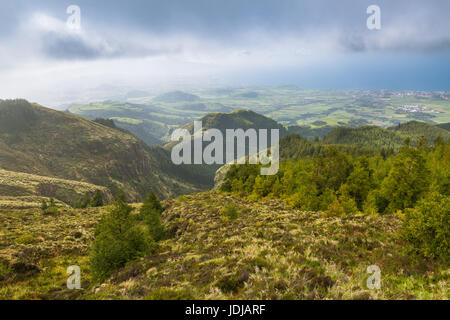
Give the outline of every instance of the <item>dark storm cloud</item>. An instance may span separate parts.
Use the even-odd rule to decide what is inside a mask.
[[[110,35],[115,32],[121,32],[132,36],[136,33],[148,34],[164,37],[180,33],[187,34],[206,42],[213,41],[226,46],[241,46],[248,43],[247,33],[256,31],[267,37],[275,39],[285,37],[323,37],[330,33],[338,39],[332,39],[345,51],[361,52],[371,50],[446,50],[450,48],[450,23],[448,17],[450,10],[450,1],[440,0],[425,1],[415,0],[330,0],[326,1],[308,0],[169,0],[165,1],[145,0],[117,1],[95,0],[61,1],[53,0],[41,1],[9,0],[0,2],[0,38],[12,33],[19,23],[24,21],[34,12],[43,12],[63,21],[67,18],[66,9],[71,4],[80,5],[82,14],[82,23],[88,32],[94,32],[103,38],[102,43],[93,44],[85,39],[65,33],[57,34],[51,32],[41,35],[43,52],[50,57],[58,59],[93,59],[97,58],[159,54],[167,50],[147,48],[145,43],[128,43],[126,37],[116,38]],[[373,33],[366,29],[366,8],[372,4],[380,5],[382,12],[382,30]]]
[[[103,57],[112,57],[120,55],[121,51],[114,51],[112,52],[103,46],[94,46],[88,43],[86,43],[82,37],[75,35],[60,34],[53,32],[49,32],[42,36],[42,45],[44,53],[50,57],[58,59],[93,59]]]
[[[45,55],[51,58],[65,60],[86,60],[103,59],[125,57],[130,57],[155,56],[167,54],[172,54],[180,52],[180,48],[150,48],[143,45],[132,43],[111,43],[105,40],[98,40],[90,41],[81,35],[74,33],[72,34],[68,33],[46,32],[41,38],[42,41],[41,46]]]

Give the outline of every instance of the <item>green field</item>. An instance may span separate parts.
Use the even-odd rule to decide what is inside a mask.
[[[236,109],[249,109],[273,119],[286,126],[299,126],[309,129],[317,129],[340,126],[357,127],[363,125],[372,125],[387,127],[414,120],[435,124],[450,122],[450,93],[399,92],[393,91],[331,91],[305,90],[292,87],[254,87],[250,88],[228,88],[192,90],[189,94],[177,91],[167,93],[161,96],[153,96],[127,99],[123,101],[107,101],[88,104],[74,104],[67,107],[70,112],[92,119],[97,117],[114,119],[118,126],[126,129],[139,136],[137,128],[153,138],[145,136],[143,140],[152,144],[165,137],[172,127],[186,124],[212,112],[229,112]]]

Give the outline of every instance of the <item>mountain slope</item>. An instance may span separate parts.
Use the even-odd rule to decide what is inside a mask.
[[[53,217],[43,217],[39,210],[21,211],[0,211],[0,218],[5,224],[5,233],[0,239],[0,263],[11,266],[13,271],[0,280],[0,299],[305,299],[445,299],[448,295],[448,271],[445,266],[408,253],[408,244],[398,239],[396,234],[401,227],[401,219],[397,216],[366,216],[324,217],[321,213],[302,211],[286,207],[281,201],[274,200],[250,202],[228,195],[207,192],[165,201],[162,221],[169,233],[170,239],[159,242],[157,250],[143,259],[132,262],[117,272],[104,284],[92,282],[87,258],[94,234],[95,225],[107,208],[70,209],[62,210],[57,220]],[[71,264],[79,265],[83,273],[83,290],[68,290],[66,286],[67,274],[60,268]],[[382,290],[367,289],[367,268],[371,265],[382,266]],[[28,275],[15,268],[19,262],[37,272]],[[227,211],[230,205],[236,209],[236,216],[230,217]],[[15,244],[26,241],[33,241],[25,246]],[[14,231],[20,226],[23,235]],[[44,265],[46,270],[38,271]]]
[[[436,125],[438,127],[444,129],[448,131],[450,131],[450,122],[446,122],[448,123],[444,123]]]
[[[284,136],[287,132],[285,128],[274,120],[249,110],[239,109],[229,113],[210,113],[201,118],[203,131],[214,128],[220,130],[224,137],[224,143],[225,141],[226,129],[241,129],[245,130],[252,129],[268,129],[268,144],[270,144],[270,129],[279,129],[280,138]],[[211,187],[213,187],[216,170],[220,168],[221,164],[202,165],[196,164],[192,164],[190,165],[183,165],[181,166],[194,173],[199,177],[208,181]],[[183,126],[182,128],[187,129],[192,135],[194,132],[194,123],[190,123]],[[164,148],[169,151],[179,142],[172,141],[165,144]],[[223,152],[224,158],[222,162],[226,163],[226,149],[224,145],[224,150]],[[203,148],[210,143],[211,142],[203,142]],[[169,136],[163,140],[170,140]],[[246,150],[248,150],[247,143],[246,141]],[[193,149],[193,142],[191,146]]]
[[[270,129],[280,129],[280,138],[286,135],[287,131],[283,126],[274,120],[252,111],[243,109],[239,109],[228,113],[224,113],[220,112],[210,113],[201,118],[199,121],[202,121],[202,127],[204,131],[212,128],[220,130],[225,137],[226,129],[241,129],[245,130],[250,129],[269,129],[268,135],[270,135]],[[181,127],[187,129],[192,135],[194,132],[194,123],[189,123]],[[165,145],[165,149],[169,149],[176,143],[170,142]],[[166,137],[166,141],[170,138]]]
[[[40,207],[43,197],[47,198],[52,197],[66,204],[73,205],[76,200],[80,199],[87,193],[93,195],[96,190],[101,190],[103,194],[103,198],[107,201],[112,200],[112,196],[107,188],[83,182],[55,178],[17,172],[0,169],[0,208],[19,208]]]
[[[400,146],[404,139],[399,135],[396,132],[373,126],[362,126],[364,127],[353,128],[341,127],[334,129],[326,135],[324,137],[322,141],[327,144],[337,144],[356,145],[372,147],[390,147],[395,148]]]
[[[446,130],[433,125],[422,122],[415,121],[411,121],[403,124],[385,129],[383,128],[372,126],[365,126],[354,128],[341,127],[333,130],[323,137],[323,142],[329,144],[343,144],[365,146],[374,148],[377,147],[397,148],[402,145],[406,138],[410,138],[413,144],[417,143],[418,139],[423,136],[427,139],[428,143],[431,143],[439,136],[445,140],[450,140],[450,133]]]
[[[286,134],[286,129],[274,120],[250,110],[239,109],[228,113],[212,113],[208,114],[201,119],[204,129],[215,128],[224,133],[226,129],[235,129],[240,128],[246,130],[251,128],[258,129],[280,129],[280,137]],[[185,126],[192,134],[193,131],[193,124]]]
[[[124,189],[130,200],[140,200],[151,189],[163,197],[199,190],[200,184],[190,173],[172,165],[169,153],[161,148],[151,148],[129,133],[118,130],[62,112],[56,111],[22,100],[0,101],[0,168],[7,170],[85,182],[107,187],[113,192],[118,188]]]
[[[436,138],[440,136],[442,138],[446,140],[450,139],[450,132],[444,128],[436,125],[432,125],[424,122],[415,121],[411,121],[387,129],[394,131],[398,133],[404,137],[408,137],[412,140],[416,140],[423,136],[427,139],[428,142],[433,142]]]

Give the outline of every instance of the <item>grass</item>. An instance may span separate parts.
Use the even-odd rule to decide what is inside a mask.
[[[93,193],[97,190],[101,190],[107,199],[112,197],[107,188],[83,182],[55,178],[0,169],[0,189],[1,193],[0,200],[0,208],[40,208],[41,202],[44,198],[47,202],[49,197],[53,197],[60,200],[59,205],[65,205],[83,196],[86,192]]]
[[[402,223],[398,216],[358,216],[325,218],[321,213],[299,211],[285,207],[280,201],[272,200],[257,203],[249,202],[224,194],[206,192],[164,201],[163,222],[171,237],[161,242],[154,254],[130,263],[102,284],[91,281],[88,263],[88,254],[96,222],[107,208],[91,208],[87,210],[61,209],[57,217],[42,217],[37,209],[0,211],[1,223],[6,226],[0,237],[0,258],[11,263],[19,261],[37,266],[41,272],[28,275],[10,275],[1,283],[0,297],[19,299],[270,299],[448,299],[449,266],[437,260],[428,260],[411,253],[407,244],[400,241],[397,235]],[[81,266],[83,291],[72,291],[65,288],[66,268],[74,264]],[[367,289],[367,267],[375,264],[381,268],[381,290]],[[25,234],[32,235],[37,242],[22,244],[15,243]],[[233,217],[224,219],[226,212],[234,212]]]

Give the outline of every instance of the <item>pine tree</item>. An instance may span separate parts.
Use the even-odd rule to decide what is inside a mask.
[[[113,271],[124,266],[128,262],[149,253],[153,246],[153,241],[149,235],[143,231],[135,221],[131,215],[132,207],[125,202],[123,197],[119,196],[116,199],[110,212],[101,219],[95,230],[95,238],[90,258],[90,262],[94,277],[98,280],[102,281],[108,277]]]
[[[96,190],[94,195],[91,201],[90,202],[90,206],[93,207],[100,207],[104,205],[103,201],[102,192],[100,190]]]
[[[163,238],[165,234],[165,230],[161,222],[161,213],[164,212],[160,202],[153,192],[149,192],[149,193],[144,201],[139,213],[140,218],[145,221],[148,228],[150,234],[155,241],[159,241]]]

